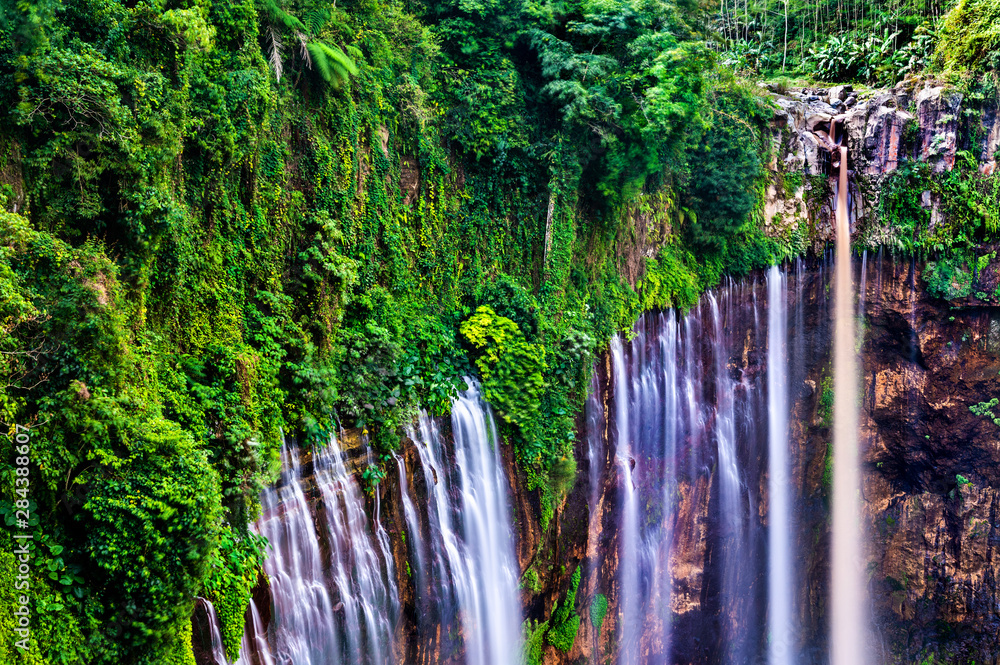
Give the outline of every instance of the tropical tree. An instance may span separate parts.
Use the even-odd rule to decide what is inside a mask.
[[[307,11],[301,20],[287,11],[275,0],[261,0],[261,8],[265,23],[263,32],[266,52],[279,82],[284,72],[286,43],[292,43],[291,59],[293,64],[297,62],[309,70],[317,72],[324,82],[335,87],[347,81],[349,77],[358,73],[358,68],[353,59],[338,46],[320,37],[333,16],[333,7],[324,6]]]

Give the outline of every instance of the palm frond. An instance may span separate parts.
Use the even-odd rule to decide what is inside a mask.
[[[297,31],[296,36],[299,42],[300,56],[305,63],[308,69],[312,69],[313,64],[312,51],[312,45],[304,33]]]
[[[270,24],[267,29],[267,36],[270,43],[269,60],[274,70],[277,80],[280,81],[283,71],[283,45],[275,25]]]

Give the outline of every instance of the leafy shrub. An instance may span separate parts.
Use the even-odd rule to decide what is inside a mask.
[[[533,593],[538,593],[542,588],[538,573],[534,568],[530,568],[522,575],[520,588],[528,590]]]
[[[598,636],[608,609],[608,602],[607,597],[603,594],[597,594],[591,603],[589,612],[591,624],[598,632]]]
[[[82,514],[87,531],[87,552],[102,582],[97,588],[110,611],[108,632],[118,645],[118,656],[108,653],[108,659],[126,660],[138,653],[154,652],[173,639],[177,629],[190,622],[190,600],[201,590],[216,543],[220,509],[219,475],[209,465],[204,452],[196,450],[190,437],[170,421],[150,419],[127,430],[127,438],[99,456],[103,472],[92,483]]]
[[[522,625],[522,644],[523,662],[527,665],[541,665],[546,633],[548,629],[548,622],[540,622],[530,619],[526,619]]]
[[[691,172],[684,199],[691,213],[684,229],[685,238],[700,259],[723,253],[727,245],[744,225],[757,203],[755,189],[746,185],[758,182],[762,175],[762,163],[756,138],[766,115],[759,101],[752,93],[734,85],[718,95],[717,104],[720,111],[699,144],[691,150],[689,160],[699,166]]]
[[[481,352],[475,362],[483,382],[484,395],[489,402],[498,409],[505,420],[527,430],[534,426],[541,394],[545,384],[542,372],[546,369],[543,346],[526,342],[522,332],[512,320],[499,316],[488,306],[481,306],[471,317],[461,324],[460,331],[474,348]]]
[[[844,81],[859,80],[873,82],[886,77],[888,81],[899,74],[896,60],[898,31],[892,33],[887,25],[871,33],[857,33],[833,35],[821,46],[813,51],[810,56],[820,79],[831,81]]]
[[[943,299],[950,300],[967,297],[971,293],[972,275],[967,268],[965,261],[955,256],[927,264],[923,277],[927,284],[927,289],[930,294]]]
[[[573,645],[579,628],[580,617],[575,608],[575,600],[581,578],[581,569],[579,565],[572,575],[570,587],[562,604],[558,604],[554,609],[550,622],[550,627],[547,637],[548,643],[564,652],[569,652]]]

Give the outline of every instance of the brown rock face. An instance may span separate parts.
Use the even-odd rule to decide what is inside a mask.
[[[1000,371],[1000,310],[974,307],[952,309],[923,291],[920,267],[905,263],[890,263],[869,282],[869,330],[864,349],[864,388],[861,431],[867,465],[863,490],[870,521],[869,587],[883,635],[889,644],[893,662],[909,662],[930,651],[949,658],[948,662],[994,662],[1000,648],[996,579],[1000,566],[996,525],[1000,476],[1000,429],[991,417],[980,416],[969,409],[996,396]]]
[[[774,150],[770,166],[774,183],[768,190],[765,202],[765,234],[784,239],[801,227],[807,228],[812,250],[818,253],[834,236],[832,189],[826,176],[836,170],[838,141],[848,146],[848,167],[851,177],[852,232],[864,228],[869,243],[890,245],[897,240],[880,224],[880,197],[886,178],[908,160],[924,162],[934,174],[953,170],[959,151],[967,151],[978,159],[980,173],[991,174],[997,169],[995,155],[1000,143],[1000,112],[996,99],[965,99],[962,94],[935,81],[906,82],[891,90],[862,93],[859,98],[850,92],[849,103],[839,101],[847,92],[832,88],[828,97],[835,107],[825,103],[813,90],[794,90],[783,94],[771,93],[775,106],[770,132]],[[932,212],[932,225],[942,222],[941,200],[922,202]]]

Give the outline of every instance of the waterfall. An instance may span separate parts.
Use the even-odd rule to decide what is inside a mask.
[[[392,662],[395,617],[393,615],[398,603],[391,557],[378,536],[381,527],[376,509],[376,539],[383,553],[381,558],[374,548],[360,491],[352,475],[347,469],[335,439],[331,438],[330,446],[314,452],[314,476],[322,498],[330,549],[331,579],[338,598],[337,613],[343,615],[342,630],[337,636],[345,663],[377,663]],[[326,662],[339,663],[328,655]]]
[[[393,457],[397,465],[400,493],[406,525],[405,540],[408,547],[411,574],[412,574],[418,602],[416,609],[418,628],[426,631],[431,612],[426,585],[425,562],[426,558],[425,545],[422,535],[422,529],[416,506],[411,498],[406,466],[402,458],[393,453]],[[416,440],[412,430],[409,433],[411,440]]]
[[[792,665],[795,659],[793,590],[794,570],[790,494],[791,486],[788,432],[787,360],[785,348],[787,337],[787,310],[785,277],[776,266],[771,268],[767,276],[768,296],[768,342],[767,365],[768,409],[768,489],[769,497],[768,520],[768,535],[769,665]]]
[[[264,492],[258,529],[269,541],[269,552],[263,567],[269,578],[274,606],[274,660],[302,665],[336,665],[341,663],[378,665],[395,660],[393,639],[398,603],[390,562],[377,553],[364,511],[362,495],[346,465],[336,439],[332,436],[328,446],[312,451],[313,488],[309,488],[310,500],[306,496],[299,449],[283,443],[281,451],[283,470],[278,484]]]
[[[416,431],[409,432],[418,454],[427,496],[427,559],[418,563],[417,578],[424,580],[418,587],[417,606],[429,608],[429,620],[418,629],[430,632],[440,625],[441,643],[436,635],[421,635],[429,651],[436,649],[442,657],[464,647],[465,663],[472,665],[515,665],[521,656],[520,614],[517,562],[514,554],[513,529],[508,509],[509,490],[500,458],[499,441],[491,411],[480,396],[478,386],[473,384],[452,403],[453,461],[449,459],[435,421],[422,413]]]
[[[732,325],[733,313],[720,308],[719,300],[710,292],[708,298],[714,327],[715,434],[718,459],[719,497],[721,530],[723,535],[722,552],[723,563],[722,596],[727,620],[725,626],[725,645],[726,661],[733,663],[744,663],[752,618],[748,612],[749,593],[747,587],[752,573],[746,570],[747,551],[753,551],[745,529],[745,514],[744,493],[737,454],[736,425],[736,398],[738,389],[743,389],[730,375],[728,366],[730,342],[727,332],[727,323]],[[719,293],[724,305],[728,305],[733,294],[730,286]],[[750,409],[745,416],[756,422],[755,414]],[[753,423],[748,423],[747,431],[753,429]]]
[[[582,480],[591,512],[589,528],[598,534],[608,518],[615,521],[616,586],[601,588],[602,539],[587,544],[587,589],[608,594],[616,610],[606,624],[620,665],[702,662],[794,664],[802,657],[796,562],[796,511],[791,440],[792,409],[809,369],[828,356],[822,332],[805,332],[806,321],[825,326],[827,300],[822,284],[813,288],[800,261],[788,275],[775,266],[763,280],[724,283],[684,314],[670,311],[642,316],[627,339],[618,335],[611,341],[608,386],[595,380],[585,413],[585,452],[589,475]],[[420,664],[515,665],[521,658],[521,613],[510,498],[493,415],[473,382],[453,400],[450,420],[421,415],[407,431],[413,447],[395,452],[399,510],[382,516],[383,487],[364,497],[336,440],[310,454],[283,444],[281,479],[262,496],[263,513],[257,527],[270,543],[265,569],[271,581],[273,620],[265,633],[253,604],[240,665],[299,665],[411,663]],[[408,555],[399,579],[411,579],[405,624],[396,583],[391,536],[403,538]],[[687,626],[710,616],[717,631],[693,636]],[[372,462],[372,452],[362,447],[352,453],[361,464]],[[405,654],[396,642],[397,633],[410,635]]]
[[[663,551],[659,553],[657,579],[662,585],[659,593],[661,609],[659,613],[663,620],[663,644],[664,660],[669,662],[671,650],[671,624],[673,580],[670,565],[670,557],[674,536],[674,499],[677,489],[677,455],[680,409],[680,388],[678,380],[677,349],[679,332],[674,312],[670,310],[660,341],[660,353],[664,383],[664,404],[662,464],[662,496],[664,532],[660,542]]]
[[[240,656],[235,665],[275,665],[270,649],[257,606],[255,601],[251,598],[248,609],[251,617],[249,630],[245,630],[242,638],[240,650]]]
[[[619,469],[619,481],[622,494],[622,506],[619,563],[621,594],[622,635],[619,661],[620,665],[631,665],[638,662],[639,650],[639,632],[642,622],[639,615],[638,562],[638,505],[633,474],[634,461],[631,450],[631,434],[629,424],[629,387],[622,344],[616,335],[611,342],[612,363],[614,372],[615,418],[617,431],[616,450],[616,463]]]
[[[593,514],[596,508],[599,493],[604,450],[604,416],[599,383],[597,373],[594,372],[591,382],[589,395],[585,408],[586,433],[589,487],[588,500],[588,506]]]
[[[683,382],[678,365],[681,330],[674,312],[644,317],[636,324],[634,337],[627,350],[619,336],[611,342],[612,386],[614,401],[614,459],[618,482],[616,486],[619,508],[618,568],[621,644],[617,661],[623,665],[670,661],[673,581],[670,560],[674,536],[674,523],[678,470],[684,468],[680,446],[684,416],[691,409],[700,413],[693,384]]]
[[[830,640],[832,665],[864,665],[867,661],[865,652],[864,607],[862,580],[863,554],[860,529],[860,476],[858,462],[857,374],[854,300],[850,246],[850,226],[848,204],[848,174],[847,147],[841,147],[839,181],[837,193],[836,269],[835,278],[834,393],[833,504],[832,514],[831,629]]]
[[[201,606],[206,613],[208,621],[210,639],[211,655],[215,665],[229,665],[222,639],[219,620],[213,604],[208,600],[199,596],[196,600],[197,605]]]
[[[805,335],[806,302],[811,300],[810,315],[823,324],[825,295],[808,285],[801,261],[790,276],[775,266],[762,281],[726,282],[686,313],[647,314],[636,323],[630,342],[615,336],[610,345],[611,434],[616,484],[618,569],[618,663],[705,662],[794,664],[800,656],[799,605],[797,601],[795,500],[790,428],[793,405],[792,382],[805,383],[808,368],[827,357],[821,334]],[[701,610],[717,617],[717,631],[709,636],[693,636],[672,624],[690,605],[691,565],[705,565],[698,592]],[[678,588],[671,566],[682,566],[686,581]],[[704,552],[691,552],[693,538],[701,541]],[[680,513],[680,500],[690,510],[702,513]],[[588,424],[598,407],[588,405]]]

